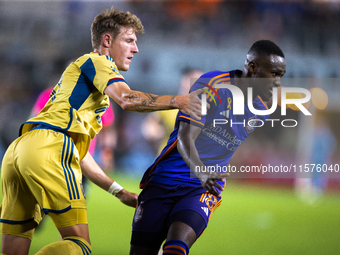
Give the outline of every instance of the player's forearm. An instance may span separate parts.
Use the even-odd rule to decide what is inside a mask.
[[[181,96],[177,96],[163,95],[163,96],[137,91],[132,91],[131,93],[123,95],[121,99],[120,105],[123,110],[141,112],[149,112],[162,110],[179,109],[181,106],[180,101],[181,103]]]
[[[123,110],[141,112],[148,112],[161,110],[178,109],[184,105],[187,105],[189,100],[185,100],[183,96],[171,96],[167,95],[161,96],[157,95],[134,90],[131,90],[129,86],[124,82],[116,82],[107,86],[104,92],[123,108]]]
[[[195,143],[195,141],[197,137],[201,131],[201,128],[191,125],[188,123],[184,122],[180,122],[179,126],[178,137],[177,148],[183,159],[193,172],[197,175],[196,170],[197,169],[203,169],[201,168],[205,166],[204,165],[200,159],[199,156]]]
[[[177,144],[177,148],[182,157],[185,162],[190,168],[192,172],[196,174],[196,169],[203,169],[201,168],[205,166],[204,165],[200,159],[194,142],[187,141],[179,139]]]
[[[201,100],[198,95],[204,91],[202,90],[198,90],[184,96],[173,96],[165,95],[161,96],[144,92],[132,90],[130,88],[125,82],[115,82],[106,87],[104,93],[106,94],[122,107],[123,110],[141,112],[147,112],[163,110],[178,109],[184,113],[191,116],[196,119],[200,121],[202,115],[201,106]],[[209,108],[209,104],[207,104],[207,108]]]
[[[84,176],[92,182],[106,191],[109,189],[113,182],[113,180],[104,173],[104,172],[100,167],[95,161],[89,152],[80,163],[81,168],[84,175]]]
[[[116,196],[120,201],[126,205],[133,207],[136,207],[138,195],[134,193],[127,191],[116,182],[106,175],[100,167],[93,158],[90,153],[88,153],[80,163],[81,168],[83,173],[87,178],[98,186],[107,191],[111,194]]]

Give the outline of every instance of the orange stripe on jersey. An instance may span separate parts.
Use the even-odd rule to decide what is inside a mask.
[[[200,202],[204,201],[206,194],[207,196],[208,191],[204,193],[203,192],[199,201],[202,201]]]
[[[181,255],[185,254],[185,255],[187,254],[185,249],[183,247],[176,245],[170,245],[165,247],[168,248],[165,250],[164,251],[163,255],[164,254],[176,254]],[[169,247],[170,248],[181,250],[182,252],[177,251],[173,250],[168,250]]]
[[[216,76],[211,79],[210,80],[208,84],[209,86],[214,87],[213,85],[216,84],[216,80],[220,78],[228,76],[229,78],[230,74],[231,73],[224,73],[222,74],[221,74],[217,76]],[[212,99],[210,97],[210,103]],[[213,91],[208,91],[211,92]]]
[[[186,116],[181,115],[178,117],[184,118],[199,124],[203,126],[204,126],[204,124],[200,122],[190,118]]]
[[[222,80],[230,80],[230,73],[225,73],[220,75],[219,75],[211,79],[208,84],[209,85],[212,87],[214,87],[214,85]]]
[[[140,188],[142,189],[144,187],[152,172],[158,163],[170,152],[173,148],[177,146],[177,144],[178,140],[176,140],[164,153],[157,161],[153,166],[147,177],[146,179],[145,177],[145,182],[139,185]]]
[[[210,80],[208,84],[211,86],[212,82],[213,84],[215,80],[223,77],[230,76],[230,75],[229,71],[228,73],[224,73],[220,75],[216,76]]]
[[[264,102],[260,96],[258,96],[258,97],[263,104],[266,108],[268,110],[269,109],[266,103]]]
[[[215,91],[218,91],[219,89],[214,87],[216,86],[214,85],[219,84],[231,84],[230,77],[224,77],[226,78],[222,78],[217,80],[216,79],[212,86],[214,88],[215,88]],[[213,101],[212,100],[212,98],[209,98],[209,102]]]
[[[213,86],[214,88],[215,84],[220,84],[218,83],[222,84],[226,84],[224,83],[230,84],[230,77],[224,77],[226,78],[222,78],[215,81],[212,86]]]

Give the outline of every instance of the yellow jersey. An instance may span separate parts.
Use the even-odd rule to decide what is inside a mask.
[[[19,135],[21,135],[29,131],[34,127],[39,124],[67,133],[72,139],[79,152],[80,161],[86,155],[91,141],[97,133],[101,130],[102,126],[101,117],[109,106],[110,102],[108,96],[104,94],[105,87],[115,82],[120,81],[125,82],[123,76],[119,73],[114,61],[111,57],[92,52],[82,56],[68,66],[63,73],[59,81],[51,93],[48,101],[44,107],[37,116],[30,119],[21,126]]]

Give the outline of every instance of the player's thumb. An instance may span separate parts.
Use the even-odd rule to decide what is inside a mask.
[[[202,89],[198,89],[195,91],[194,92],[197,96],[203,93],[205,91]]]

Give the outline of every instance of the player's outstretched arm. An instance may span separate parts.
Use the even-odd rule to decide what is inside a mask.
[[[129,111],[146,112],[157,111],[162,110],[179,109],[184,113],[191,116],[196,119],[200,121],[202,115],[201,104],[201,99],[197,96],[203,92],[203,90],[198,90],[184,96],[175,96],[165,95],[161,96],[134,90],[131,90],[127,84],[123,82],[116,82],[111,84],[105,89],[105,93],[109,96],[125,110]],[[210,104],[207,104],[208,109]]]
[[[178,138],[177,148],[185,162],[200,180],[203,187],[207,190],[212,194],[216,196],[220,196],[220,195],[215,188],[219,189],[219,190],[223,191],[224,189],[221,185],[216,182],[218,180],[222,181],[223,178],[228,176],[228,173],[222,173],[210,172],[206,171],[202,172],[197,171],[196,169],[205,169],[203,164],[199,157],[197,149],[195,145],[195,141],[202,129],[199,127],[194,125],[190,125],[189,123],[181,121],[179,125]]]
[[[114,195],[124,204],[132,207],[136,207],[138,196],[138,194],[130,192],[126,190],[114,181],[108,176],[105,173],[98,164],[97,164],[89,152],[80,163],[81,168],[82,172],[85,176],[87,178],[98,186],[105,190]]]

